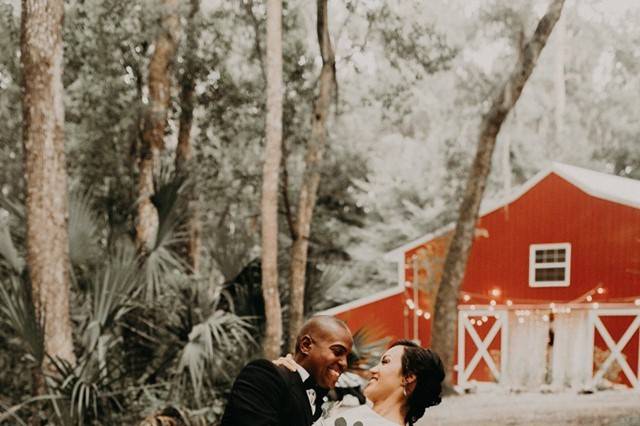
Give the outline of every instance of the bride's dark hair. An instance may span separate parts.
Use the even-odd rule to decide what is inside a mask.
[[[428,349],[423,348],[411,341],[407,340],[400,340],[393,343],[390,347],[399,346],[404,346],[404,351],[402,357],[402,372],[403,378],[413,374],[416,379],[416,384],[414,389],[407,397],[405,421],[408,425],[412,425],[423,416],[426,408],[437,405],[441,402],[442,382],[445,377],[445,373],[442,362],[437,354]]]

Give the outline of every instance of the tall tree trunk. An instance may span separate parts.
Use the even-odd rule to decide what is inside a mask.
[[[455,231],[446,257],[442,279],[436,299],[433,329],[432,347],[441,357],[447,371],[445,386],[450,392],[452,388],[452,379],[451,374],[454,358],[455,328],[457,321],[457,309],[458,295],[473,240],[475,226],[481,201],[491,167],[491,161],[497,135],[508,114],[519,98],[525,84],[532,72],[546,42],[561,14],[564,0],[553,0],[545,14],[541,19],[531,39],[525,44],[522,58],[513,73],[492,103],[490,110],[483,118],[480,129],[477,152],[467,181],[466,188],[459,210]]]
[[[296,214],[295,237],[291,251],[290,284],[290,297],[289,350],[293,351],[295,344],[294,337],[302,325],[304,313],[304,298],[306,269],[310,231],[313,213],[315,207],[320,178],[320,170],[327,139],[326,123],[329,112],[332,92],[335,88],[335,57],[331,43],[328,25],[328,9],[327,0],[317,0],[317,32],[320,51],[323,63],[319,81],[319,93],[314,104],[312,120],[312,130],[305,158],[305,169],[301,186]]]
[[[62,80],[63,64],[62,26],[63,22],[63,0],[22,0],[21,57],[23,72],[23,129],[24,165],[26,180],[27,238],[27,260],[36,315],[39,322],[44,323],[44,349],[49,356],[58,357],[75,364],[69,306],[70,289],[67,182],[63,133],[64,121],[63,88]],[[45,358],[44,369],[51,368]]]
[[[197,26],[194,21],[200,9],[200,0],[191,0],[191,5],[187,27],[186,42],[187,50],[185,54],[185,68],[181,84],[180,102],[181,108],[179,123],[178,143],[176,150],[175,166],[177,174],[190,178],[187,189],[188,207],[186,224],[187,238],[178,251],[184,256],[193,274],[199,272],[201,243],[200,233],[201,227],[199,217],[199,206],[196,188],[196,183],[189,171],[192,158],[192,149],[191,134],[193,122],[194,98],[196,72],[194,59],[198,45],[197,36],[198,38]]]
[[[556,150],[564,145],[564,118],[566,107],[566,97],[564,59],[565,42],[566,32],[566,17],[561,17],[558,22],[554,31],[555,41],[554,83],[555,99],[555,138]]]
[[[138,249],[141,253],[147,252],[155,243],[158,227],[158,214],[151,200],[154,193],[154,172],[159,163],[159,155],[164,146],[164,134],[167,118],[167,112],[170,100],[171,84],[170,68],[176,50],[179,25],[178,0],[163,0],[162,5],[163,11],[162,25],[156,40],[153,54],[149,66],[149,104],[144,114],[144,120],[141,144],[138,154],[138,163],[136,241]]]
[[[262,196],[261,204],[262,222],[261,226],[262,254],[261,270],[262,274],[262,291],[265,304],[266,332],[265,339],[263,343],[264,355],[272,359],[279,356],[282,338],[282,317],[278,286],[277,254],[278,250],[278,192],[279,170],[281,160],[283,103],[283,70],[282,47],[282,0],[267,0],[266,41],[266,82],[267,90],[266,113],[266,138],[263,171]]]

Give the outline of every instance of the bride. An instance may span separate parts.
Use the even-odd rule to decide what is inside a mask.
[[[399,426],[412,425],[423,416],[426,408],[440,404],[441,384],[445,376],[443,365],[437,354],[408,340],[401,340],[394,343],[382,356],[378,364],[369,371],[370,379],[364,390],[364,394],[370,402],[372,406],[364,405],[352,408],[345,408],[337,406],[329,412],[327,416],[319,419],[313,426]],[[291,368],[287,359],[282,358],[276,362]]]

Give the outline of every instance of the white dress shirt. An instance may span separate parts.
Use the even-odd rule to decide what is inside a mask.
[[[315,414],[316,407],[315,403],[316,399],[316,391],[313,389],[307,389],[306,391],[309,401],[311,408],[312,414]],[[296,363],[296,369],[301,378],[303,383],[310,377],[310,373],[300,365]]]

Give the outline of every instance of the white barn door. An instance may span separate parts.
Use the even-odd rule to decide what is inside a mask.
[[[591,336],[591,341],[596,342],[594,341],[596,331],[601,336],[610,352],[609,356],[605,360],[594,374],[592,380],[592,386],[596,386],[603,378],[610,366],[616,361],[626,377],[634,389],[640,390],[640,349],[638,354],[637,367],[638,374],[634,373],[628,361],[622,354],[624,349],[640,328],[640,309],[628,308],[630,309],[607,309],[591,310],[589,313],[589,320]],[[622,316],[633,317],[633,320],[618,341],[614,340],[601,319],[604,316]],[[640,336],[639,338],[639,347],[640,345]]]
[[[470,310],[459,310],[458,321],[458,360],[457,365],[458,385],[463,385],[468,383],[469,379],[482,360],[484,360],[496,381],[501,383],[508,361],[508,357],[506,348],[508,347],[508,316],[506,310],[484,310],[480,309]],[[471,320],[482,319],[483,316],[495,318],[494,322],[490,329],[482,340]],[[501,346],[500,366],[498,367],[489,353],[489,347],[496,338],[500,332],[500,348]],[[472,347],[466,347],[466,337],[468,334],[473,343]],[[467,351],[474,354],[468,363],[466,363],[466,357]]]

